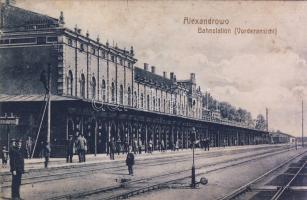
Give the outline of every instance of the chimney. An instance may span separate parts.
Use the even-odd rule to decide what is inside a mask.
[[[174,78],[174,72],[170,72],[170,79],[173,80]]]
[[[154,75],[155,73],[155,66],[151,66],[151,71]]]
[[[148,71],[148,63],[144,63],[144,70],[147,71]]]
[[[163,71],[163,78],[167,78],[167,72],[165,71]]]
[[[196,83],[195,73],[191,73],[190,76],[190,80],[194,83]]]

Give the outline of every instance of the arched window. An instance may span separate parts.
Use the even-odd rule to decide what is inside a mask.
[[[80,85],[80,94],[82,98],[85,98],[85,77],[83,73],[81,74]]]
[[[120,105],[121,103],[123,106],[124,101],[123,103],[124,99],[123,101],[124,97],[123,85],[120,85]]]
[[[101,85],[102,89],[102,96],[103,102],[106,102],[106,87],[105,80],[102,80],[102,87]]]
[[[144,108],[144,100],[143,93],[141,93],[140,97],[140,101],[141,105],[140,103],[141,106],[139,107]]]
[[[111,87],[111,100],[114,104],[115,100],[115,86],[114,82],[112,82]]]
[[[72,96],[73,94],[73,75],[71,70],[69,70],[67,78],[67,94]]]
[[[128,89],[128,105],[131,106],[131,90],[129,86]]]
[[[134,107],[137,107],[137,99],[138,101],[137,96],[137,92],[135,90],[134,95]]]
[[[94,100],[96,97],[96,81],[95,77],[92,77],[91,87],[92,85],[91,89],[93,90],[91,91],[92,97]]]
[[[147,110],[150,110],[150,97],[151,96],[147,95]]]
[[[155,112],[156,108],[156,101],[154,96],[153,98],[153,103],[152,110],[154,110]]]

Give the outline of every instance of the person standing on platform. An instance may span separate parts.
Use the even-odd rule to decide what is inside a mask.
[[[152,139],[150,139],[149,144],[149,153],[153,154],[152,153],[153,149],[153,144]]]
[[[115,160],[114,159],[115,145],[114,138],[112,137],[110,142],[109,143],[110,157],[111,160]]]
[[[86,141],[85,137],[81,134],[78,135],[80,136],[78,136],[76,144],[79,158],[79,162],[85,162],[85,152],[87,147],[86,146]]]
[[[139,154],[143,153],[142,152],[142,142],[143,141],[139,140],[138,149]]]
[[[15,139],[12,139],[12,145],[9,151],[10,161],[10,171],[12,174],[12,178],[11,193],[12,199],[20,199],[20,188],[22,175],[24,172],[24,153],[21,147],[22,145],[22,141],[20,140],[19,139],[17,147]]]
[[[134,138],[133,143],[132,149],[133,149],[134,154],[138,153],[137,152],[138,145],[137,144],[137,138]]]
[[[75,144],[73,140],[73,136],[71,135],[70,134],[67,142],[66,151],[66,160],[67,164],[68,162],[72,163],[73,156],[75,151]]]
[[[175,146],[175,150],[179,151],[179,139],[177,139]]]
[[[128,137],[127,134],[124,140],[124,147],[123,154],[126,153],[130,152],[129,151],[129,146]]]
[[[165,148],[164,141],[162,138],[161,143],[161,151],[164,152],[165,152]]]
[[[130,148],[129,147],[129,152],[128,152],[126,160],[126,164],[128,167],[128,171],[129,175],[132,175],[133,177],[133,172],[134,158],[134,154],[132,153]]]
[[[210,142],[210,138],[207,138],[206,144],[208,151],[209,151],[211,140]]]
[[[83,155],[82,153],[82,158],[83,162],[86,162],[86,155],[88,148],[88,144],[86,138],[85,139],[84,135],[82,135],[82,139],[84,146]]]
[[[116,149],[118,156],[120,154],[121,148],[121,140],[119,136],[118,137],[118,138],[116,142]]]
[[[42,152],[43,157],[45,158],[44,165],[45,168],[48,168],[48,165],[50,156],[51,150],[50,146],[48,142],[45,142],[44,145]]]
[[[28,139],[26,141],[26,146],[27,158],[30,159],[31,157],[33,143],[32,140],[30,136],[28,136]]]
[[[6,168],[7,165],[8,155],[9,152],[7,151],[6,146],[3,146],[2,149],[2,167]]]

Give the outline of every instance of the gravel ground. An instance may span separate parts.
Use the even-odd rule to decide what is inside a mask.
[[[246,163],[246,164],[220,170],[210,173],[204,176],[209,180],[208,185],[200,185],[200,187],[196,189],[180,189],[180,187],[175,189],[166,189],[155,192],[148,193],[143,195],[132,198],[130,199],[137,200],[145,199],[148,200],[154,200],[158,199],[163,200],[193,200],[206,199],[204,200],[218,199],[224,196],[229,193],[233,190],[238,188],[263,174],[270,169],[280,164],[284,161],[296,155],[303,150],[299,150],[297,151],[293,150],[288,152],[259,160]],[[191,182],[186,181],[185,185],[187,185]],[[197,177],[198,179],[201,177]]]
[[[191,161],[179,162],[172,162],[165,164],[146,167],[138,165],[138,161],[136,159],[135,176],[127,176],[127,170],[104,171],[100,171],[96,173],[89,173],[89,175],[80,177],[73,177],[61,180],[51,181],[32,184],[34,185],[22,185],[21,190],[21,198],[32,200],[39,199],[39,200],[61,195],[90,190],[103,187],[116,186],[120,184],[116,181],[122,178],[136,179],[158,175],[185,169],[190,169],[191,165]],[[236,167],[211,173],[205,176],[209,179],[209,184],[196,189],[180,189],[164,190],[157,192],[150,193],[134,198],[137,199],[215,199],[233,188],[238,186],[243,182],[247,182],[247,180],[260,174],[288,157],[297,153],[296,151],[291,151],[289,153],[265,159],[256,163],[250,163],[245,166]],[[263,152],[268,150],[247,151],[243,153],[209,158],[199,158],[196,162],[196,166],[221,161],[232,158],[251,155],[257,152]],[[4,198],[10,197],[10,188],[6,188],[1,191]],[[155,157],[162,157],[167,155],[167,153],[154,156]],[[208,152],[202,151],[204,152],[198,151],[198,153],[208,154]],[[217,151],[227,151],[227,147],[226,149],[220,149]],[[183,184],[188,185],[188,182]]]

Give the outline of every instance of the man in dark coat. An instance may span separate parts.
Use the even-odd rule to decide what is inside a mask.
[[[74,145],[73,136],[71,135],[70,134],[67,142],[66,157],[66,162],[68,162],[72,163],[73,156],[74,152],[74,147],[75,149]]]
[[[50,158],[51,150],[50,146],[48,142],[44,142],[44,145],[42,150],[42,154],[45,159],[44,163],[44,167],[47,168],[48,168],[49,158]]]
[[[133,175],[133,171],[134,159],[134,155],[131,151],[131,149],[129,149],[129,153],[127,154],[126,163],[127,167],[128,165],[128,169],[129,175]]]
[[[110,157],[111,160],[115,160],[114,159],[115,145],[114,138],[112,137],[110,142],[109,143]]]
[[[10,171],[12,174],[12,182],[11,189],[12,199],[20,199],[20,188],[22,175],[24,172],[24,153],[22,149],[21,150],[22,142],[21,140],[18,141],[18,145],[16,147],[16,142],[13,138],[12,141],[12,145],[9,152],[10,160]]]

